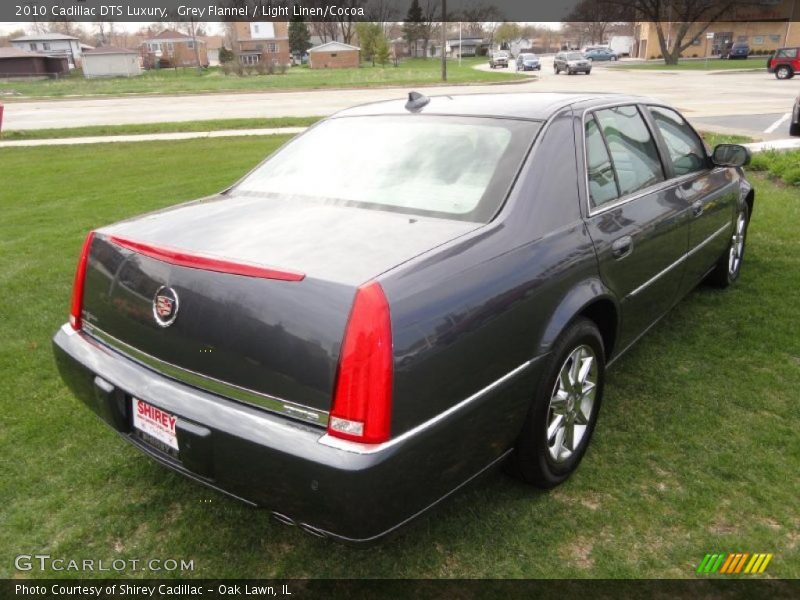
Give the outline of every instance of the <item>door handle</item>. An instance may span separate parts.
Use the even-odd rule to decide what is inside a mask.
[[[701,216],[704,210],[704,203],[700,200],[696,200],[691,206],[693,217],[697,217]]]
[[[619,238],[612,243],[611,251],[614,258],[619,260],[629,255],[633,249],[633,240],[631,236],[624,236]]]

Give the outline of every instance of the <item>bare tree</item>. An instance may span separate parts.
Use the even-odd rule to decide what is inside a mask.
[[[581,38],[585,37],[591,44],[602,43],[607,31],[612,25],[624,21],[626,17],[631,17],[631,9],[613,1],[599,0],[582,0],[567,17],[568,23],[572,29],[581,31]],[[583,45],[582,40],[578,45]]]
[[[662,56],[666,64],[671,65],[677,64],[680,55],[707,31],[710,25],[733,12],[737,6],[753,6],[758,0],[606,0],[606,2],[616,4],[625,10],[627,15],[636,15],[635,18],[621,19],[626,20],[650,21],[654,23]],[[668,37],[663,27],[666,23],[674,24]]]

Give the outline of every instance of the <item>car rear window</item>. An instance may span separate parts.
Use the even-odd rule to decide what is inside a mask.
[[[502,205],[516,173],[541,126],[540,122],[522,120],[422,115],[342,117],[324,121],[290,143],[257,168],[235,188],[235,193],[295,198],[299,201],[310,201],[487,223]]]

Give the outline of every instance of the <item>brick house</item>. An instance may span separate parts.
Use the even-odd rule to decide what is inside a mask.
[[[255,65],[261,63],[280,65],[289,65],[291,61],[288,31],[289,22],[233,22],[231,26],[230,34],[232,49],[240,63],[246,65]]]
[[[333,68],[357,68],[360,64],[360,48],[341,42],[333,41],[312,48],[308,50],[310,68],[314,69]]]
[[[205,42],[199,38],[189,36],[174,30],[166,30],[153,37],[145,39],[140,46],[143,60],[144,67],[148,69],[156,68],[185,67],[197,67],[199,57],[199,66],[208,67],[209,61]]]

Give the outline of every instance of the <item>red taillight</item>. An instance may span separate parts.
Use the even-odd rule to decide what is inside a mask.
[[[393,376],[391,324],[388,302],[381,287],[376,281],[360,287],[357,291],[345,333],[339,364],[334,399],[328,427],[329,434],[336,437],[364,443],[379,443],[388,440],[390,436]]]
[[[83,297],[86,268],[89,254],[94,235],[93,230],[87,236],[84,242],[79,259],[74,280],[69,321],[73,329],[77,330],[81,329]]]

